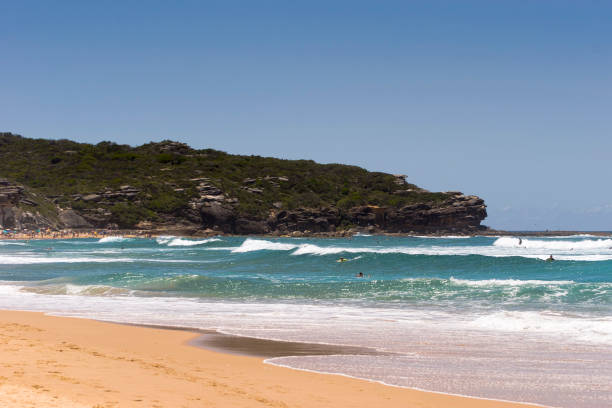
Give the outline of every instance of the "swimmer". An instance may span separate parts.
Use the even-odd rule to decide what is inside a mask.
[[[546,259],[547,262],[550,262],[555,260],[553,257],[552,253],[549,257],[549,258]]]
[[[360,273],[356,274],[356,277],[361,278],[365,277],[364,276],[363,272],[358,272]]]

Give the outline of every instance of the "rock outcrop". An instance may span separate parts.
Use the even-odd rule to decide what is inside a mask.
[[[40,210],[38,209],[39,205],[36,197],[31,193],[27,192],[25,187],[19,184],[4,179],[0,179],[0,229],[17,230],[34,230],[44,228],[57,228],[59,223],[52,217],[42,215]]]
[[[480,197],[457,194],[450,197],[446,202],[436,205],[422,203],[403,207],[399,209],[369,205],[354,207],[345,212],[335,208],[311,209],[301,208],[291,211],[285,210],[273,211],[268,219],[268,232],[287,234],[293,231],[307,231],[312,233],[329,232],[336,232],[342,227],[348,226],[371,232],[410,233],[475,233],[484,229],[479,223],[487,216],[485,203]]]
[[[190,180],[196,184],[196,194],[191,199],[187,207],[156,222],[141,222],[138,227],[145,229],[168,228],[189,228],[229,234],[270,234],[285,235],[297,232],[309,234],[335,234],[348,229],[385,233],[475,233],[484,229],[480,224],[487,215],[485,202],[477,196],[466,196],[459,192],[449,192],[446,200],[437,204],[424,202],[398,208],[372,205],[362,205],[343,210],[335,207],[283,209],[280,202],[274,202],[266,218],[259,216],[246,216],[238,211],[239,200],[231,197],[213,184],[210,179],[202,177]],[[119,188],[73,195],[75,202],[95,203],[101,207],[74,209],[65,209],[55,206],[56,217],[46,217],[36,210],[38,203],[27,194],[24,186],[2,179],[0,183],[0,227],[5,229],[30,230],[44,228],[66,228],[71,229],[94,228],[118,228],[112,220],[112,212],[104,208],[119,203],[138,201],[140,193],[138,189],[128,185]],[[247,186],[252,184],[252,180],[244,180]]]
[[[73,210],[64,210],[59,213],[59,219],[63,227],[71,229],[91,228],[94,226],[88,222],[85,218],[81,216]]]

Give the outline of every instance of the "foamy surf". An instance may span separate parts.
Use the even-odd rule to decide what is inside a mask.
[[[50,256],[51,255],[43,256],[22,255],[20,256],[10,256],[0,255],[0,264],[11,265],[47,264],[56,264],[101,263],[186,263],[194,263],[196,262],[191,260],[169,259],[141,258],[113,257],[72,257]]]
[[[260,240],[247,238],[239,247],[232,249],[232,253],[245,253],[249,252],[266,250],[273,251],[286,251],[294,249],[298,246],[297,245],[278,242],[273,242],[265,240]]]
[[[217,251],[226,250],[235,253],[246,253],[260,251],[283,251],[295,256],[306,255],[322,256],[327,255],[337,255],[345,253],[356,254],[393,254],[439,256],[466,256],[475,255],[498,258],[509,257],[519,257],[531,259],[547,260],[551,253],[555,255],[555,259],[562,261],[586,261],[591,262],[612,260],[612,248],[607,246],[612,244],[612,240],[550,241],[536,241],[522,240],[527,244],[520,247],[518,238],[506,237],[498,238],[491,246],[449,245],[437,245],[385,246],[376,241],[370,246],[352,246],[320,245],[309,243],[290,243],[282,241],[278,242],[258,239],[248,238],[236,247],[216,247],[208,249]],[[449,237],[440,237],[440,241]]]
[[[545,335],[558,338],[572,339],[579,342],[612,345],[612,317],[607,316],[595,318],[563,313],[524,311],[500,311],[475,318],[469,325],[480,329],[520,333],[534,335]]]
[[[109,237],[104,237],[98,240],[98,243],[109,243],[122,242],[127,240],[129,239],[121,236],[107,236]]]
[[[588,239],[576,241],[560,240],[542,240],[522,239],[510,237],[500,237],[492,244],[497,247],[514,248],[540,249],[553,250],[573,251],[599,249],[612,250],[612,239]]]
[[[169,247],[176,247],[185,246],[185,247],[202,245],[213,242],[222,241],[218,238],[210,238],[198,240],[194,240],[175,237],[158,237],[156,240],[157,243],[161,245],[165,245]]]
[[[15,256],[10,256],[0,255],[0,263],[8,265],[18,265],[39,264],[72,263],[106,263],[129,262],[134,262],[134,259],[130,258],[110,258],[82,257],[72,257],[50,256],[33,256],[29,255]]]
[[[545,286],[554,285],[564,285],[575,284],[576,282],[569,280],[550,281],[540,280],[528,280],[506,279],[471,280],[461,279],[457,279],[451,276],[450,282],[454,284],[472,286],[480,287],[493,286],[520,286],[547,285]]]
[[[20,287],[20,290],[24,292],[34,293],[44,295],[56,295],[101,296],[130,296],[136,293],[132,290],[105,285],[85,285],[63,284],[49,284],[51,285],[30,286]]]

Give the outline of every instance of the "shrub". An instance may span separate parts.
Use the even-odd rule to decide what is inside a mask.
[[[112,206],[110,210],[112,214],[111,221],[116,223],[121,228],[133,228],[138,222],[155,217],[155,214],[148,210],[140,206],[124,203],[120,203]]]

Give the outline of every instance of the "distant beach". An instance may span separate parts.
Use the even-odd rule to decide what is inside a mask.
[[[175,236],[187,238],[219,236],[233,236],[240,237],[245,236],[240,234],[231,234],[213,230],[182,230],[178,229],[158,230],[119,230],[97,229],[76,229],[56,230],[45,229],[36,231],[6,230],[0,231],[0,240],[4,239],[27,240],[33,239],[42,240],[65,239],[101,239],[105,237],[144,238],[154,238],[162,236]],[[473,234],[457,234],[456,236],[464,237],[483,236],[547,237],[564,236],[583,236],[603,237],[612,235],[612,231],[506,231],[489,229]],[[253,234],[252,237],[286,238],[297,237],[334,238],[343,238],[355,236],[367,236],[372,235],[361,229],[352,229],[331,233],[327,232],[321,233],[315,233],[296,231],[291,235],[273,234]],[[394,237],[420,237],[424,236],[445,238],[452,235],[441,233],[422,234],[396,233],[381,233],[374,235]]]

